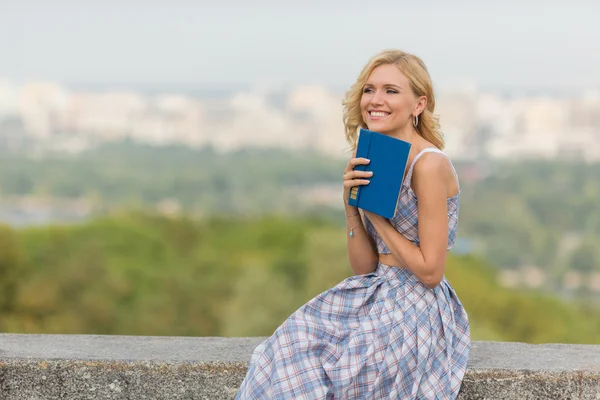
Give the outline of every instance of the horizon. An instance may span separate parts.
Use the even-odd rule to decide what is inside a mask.
[[[68,81],[35,79],[23,80],[12,80],[0,75],[0,83],[4,80],[14,85],[22,86],[30,83],[47,82],[55,83],[71,92],[86,92],[90,93],[113,92],[136,92],[148,96],[167,94],[181,94],[193,97],[203,97],[207,95],[219,97],[246,91],[252,91],[265,86],[271,86],[270,92],[288,91],[298,87],[311,86],[323,87],[331,92],[342,94],[349,88],[351,83],[345,86],[341,84],[299,83],[277,83],[265,84],[261,82],[196,82],[183,83],[179,82],[174,83],[164,82],[123,82]],[[564,97],[580,96],[589,93],[600,93],[600,85],[576,86],[520,85],[509,86],[481,85],[471,82],[458,82],[453,85],[438,85],[434,83],[434,90],[437,96],[442,92],[449,92],[462,91],[466,89],[472,89],[479,92],[492,93],[501,97],[530,97],[541,96]]]

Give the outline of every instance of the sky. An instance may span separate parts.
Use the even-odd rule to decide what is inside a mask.
[[[51,80],[69,84],[185,85],[218,87],[261,82],[348,86],[371,56],[384,48],[399,48],[419,55],[427,64],[435,84],[450,87],[469,83],[484,87],[600,88],[600,2],[596,0],[500,0],[467,0],[371,1],[307,0],[303,1],[229,0],[210,2],[202,0],[90,0],[86,1],[64,0],[0,0],[0,76],[16,81]]]

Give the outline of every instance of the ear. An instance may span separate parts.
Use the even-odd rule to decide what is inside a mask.
[[[427,97],[425,96],[421,96],[417,98],[417,101],[415,105],[414,114],[412,115],[420,115],[426,107],[427,105]]]

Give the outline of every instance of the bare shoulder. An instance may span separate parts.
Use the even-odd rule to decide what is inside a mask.
[[[430,151],[421,155],[418,161],[415,165],[415,172],[428,175],[451,170],[450,169],[450,161],[448,157],[444,154],[437,151]]]
[[[449,195],[457,189],[457,183],[451,161],[446,154],[435,151],[431,151],[423,154],[415,164],[413,174],[413,184],[415,192],[423,191],[427,187],[436,187],[440,189],[444,189]]]

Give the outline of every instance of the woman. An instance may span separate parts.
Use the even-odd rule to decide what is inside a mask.
[[[380,53],[370,60],[346,95],[344,117],[347,139],[355,150],[359,126],[413,143],[395,217],[390,220],[347,205],[350,187],[369,184],[369,173],[354,170],[355,166],[369,161],[351,157],[344,172],[344,198],[347,223],[347,244],[350,263],[355,274],[311,300],[294,313],[266,340],[256,348],[251,358],[247,375],[237,394],[237,399],[453,399],[457,397],[466,368],[471,343],[468,317],[444,273],[447,252],[454,244],[460,199],[458,180],[452,164],[442,151],[443,142],[434,113],[435,103],[431,81],[424,63],[416,56],[397,50],[389,50]]]

